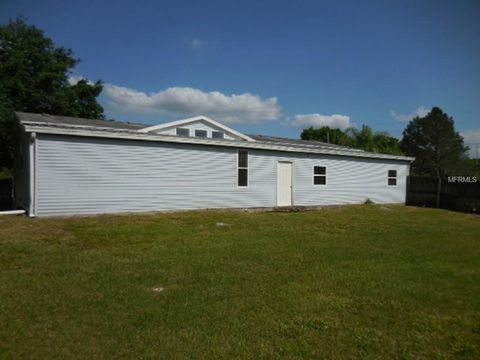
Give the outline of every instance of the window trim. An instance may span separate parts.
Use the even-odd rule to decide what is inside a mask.
[[[387,169],[387,187],[394,187],[398,186],[398,173],[397,169]],[[395,171],[395,175],[394,177],[390,176],[389,172],[391,171]],[[396,180],[394,185],[390,185],[389,182],[392,179]]]
[[[236,182],[237,188],[241,189],[248,188],[250,184],[249,167],[250,163],[249,158],[250,153],[248,150],[242,149],[237,149],[237,160],[236,158],[237,164],[236,162],[237,173]],[[239,185],[239,170],[241,169],[246,169],[247,171],[247,185]],[[247,167],[240,167],[239,164],[240,151],[242,151],[246,152],[247,158]]]
[[[312,165],[312,185],[316,187],[317,186],[326,187],[328,184],[328,178],[327,180],[328,174],[328,168],[326,165],[322,165],[314,164],[316,165]],[[325,184],[315,184],[315,176],[325,176]],[[324,167],[325,169],[325,175],[315,174],[315,167]]]
[[[187,127],[177,127],[175,132],[176,136],[185,137],[191,137],[191,131],[190,131],[191,129]],[[179,129],[186,130],[188,131],[188,135],[179,135],[178,132]]]
[[[208,138],[208,130],[200,129],[194,129],[194,136],[195,138],[199,138],[203,139]],[[205,132],[205,136],[197,136],[197,131],[200,131]]]

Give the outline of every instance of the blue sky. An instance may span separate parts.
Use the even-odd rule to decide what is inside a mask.
[[[298,137],[302,126],[328,124],[341,127],[366,123],[376,130],[383,130],[399,137],[412,113],[422,114],[433,106],[440,106],[455,119],[458,130],[464,133],[469,141],[480,141],[480,1],[474,1],[245,1],[43,1],[1,0],[0,22],[23,14],[33,24],[41,28],[59,45],[72,48],[81,61],[73,76],[105,81],[106,89],[101,97],[107,116],[120,120],[155,123],[201,114],[209,115],[243,132]]]

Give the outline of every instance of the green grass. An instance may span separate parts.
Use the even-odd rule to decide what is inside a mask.
[[[0,358],[174,358],[178,359],[289,358],[435,359],[480,357],[480,217],[448,211],[394,206],[364,205],[326,208],[317,211],[294,213],[206,211],[161,214],[72,218],[29,219],[21,217],[0,217]],[[219,221],[229,226],[216,226]]]

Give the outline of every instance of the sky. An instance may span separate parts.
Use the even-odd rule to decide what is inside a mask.
[[[81,78],[105,81],[105,87],[100,99],[108,118],[152,124],[199,115],[209,116],[240,131],[251,134],[265,134],[298,138],[303,127],[327,125],[342,128],[367,124],[377,131],[387,131],[398,138],[412,116],[426,114],[432,106],[438,106],[454,118],[456,127],[464,136],[467,143],[480,143],[480,1],[421,1],[187,1],[89,1],[0,0],[0,23],[19,16],[25,16],[30,23],[40,28],[60,46],[71,48],[81,61],[71,74],[72,83]]]

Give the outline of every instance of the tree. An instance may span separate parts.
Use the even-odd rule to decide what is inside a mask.
[[[2,90],[0,86],[0,174],[3,166],[10,168],[12,167],[13,151],[13,144],[11,134],[15,118],[14,114],[13,109],[9,104],[4,93],[3,94]]]
[[[27,24],[24,18],[9,21],[6,25],[0,26],[0,165],[12,167],[11,138],[11,127],[14,117],[13,111],[22,111],[91,118],[103,118],[103,108],[97,102],[96,98],[101,92],[103,87],[101,80],[93,84],[86,81],[81,81],[73,85],[69,84],[68,79],[72,69],[79,63],[79,59],[75,58],[71,49],[56,46],[52,40],[46,36],[42,30]]]
[[[64,107],[61,111],[62,115],[67,115],[91,119],[102,119],[104,118],[102,106],[96,100],[97,96],[99,96],[103,89],[103,84],[99,81],[92,84],[84,80],[80,80],[79,82],[64,89],[63,100]]]
[[[367,151],[372,151],[372,153],[375,149],[374,142],[374,136],[373,131],[370,127],[366,125],[362,125],[362,127],[358,132],[356,129],[352,129],[354,137],[355,137],[356,147]]]
[[[401,155],[403,153],[400,147],[400,140],[396,138],[391,136],[386,132],[376,132],[373,136],[373,140],[375,152],[391,154],[396,154]]]
[[[454,120],[445,113],[438,107],[433,107],[431,111],[424,117],[416,117],[411,120],[403,132],[403,138],[401,142],[401,149],[408,155],[416,158],[412,166],[412,172],[419,175],[432,176],[438,178],[442,178],[449,175],[455,175],[459,165],[465,162],[467,149],[469,148],[464,145],[463,138],[454,128]]]
[[[412,173],[414,174],[431,176],[437,178],[438,184],[437,189],[436,206],[440,207],[440,197],[443,178],[449,175],[455,175],[455,172],[463,168],[466,163],[468,147],[464,146],[463,138],[454,128],[454,120],[445,113],[438,107],[433,107],[431,111],[424,117],[416,117],[411,120],[403,132],[403,138],[400,145],[407,155],[414,156],[415,160],[412,166]]]

